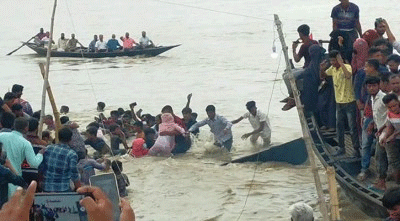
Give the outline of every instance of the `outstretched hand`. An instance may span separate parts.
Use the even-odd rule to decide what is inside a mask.
[[[192,93],[191,93],[187,95],[187,100],[190,100],[192,97]]]
[[[33,203],[34,196],[37,186],[37,185],[36,181],[32,181],[27,190],[25,192],[22,188],[18,188],[14,195],[11,198],[6,204],[4,204],[0,211],[0,221],[12,220],[17,221],[25,221],[29,220],[29,212],[31,207]]]

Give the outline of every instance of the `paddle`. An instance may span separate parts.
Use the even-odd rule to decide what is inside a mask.
[[[9,53],[6,55],[8,56],[12,54],[17,51],[24,46],[30,41],[34,38],[36,37],[34,35],[33,37],[28,40],[29,41],[24,42],[21,46]]]

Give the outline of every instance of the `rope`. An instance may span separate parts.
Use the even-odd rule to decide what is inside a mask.
[[[248,192],[246,196],[245,202],[237,219],[237,221],[239,221],[242,215],[247,204],[250,193],[255,180],[256,172],[258,168],[258,164],[256,164],[254,170],[250,185]],[[279,72],[282,55],[282,49],[280,52],[278,66],[276,72],[275,77],[272,88],[271,95],[269,100],[267,112],[267,116],[269,116],[269,113],[272,99],[275,88],[276,83],[278,74]],[[273,29],[274,31],[274,41],[272,42],[275,42],[275,29]],[[259,159],[259,155],[260,156],[258,153],[256,163]]]
[[[93,83],[89,72],[88,69],[86,62],[84,62],[86,72],[89,79],[90,84],[92,91],[93,94],[96,101],[97,104],[98,102],[98,100],[95,92]],[[65,0],[66,7],[73,27],[74,32],[76,33],[76,29],[72,18],[72,15],[69,8],[68,4],[68,0]],[[107,146],[112,157],[116,157],[115,156],[110,145],[109,147],[107,144]],[[107,135],[108,132],[110,139],[112,135],[110,131],[105,130]],[[122,169],[116,164],[119,171],[122,175]],[[127,184],[128,183],[127,179],[123,176],[121,176],[124,180]],[[84,58],[83,54],[83,50],[80,50],[80,51],[82,58]],[[103,122],[101,122],[102,127],[105,128],[105,126]],[[112,143],[105,137],[104,137],[107,142]],[[101,130],[103,131],[102,128]],[[125,140],[126,142],[126,137]]]
[[[167,4],[174,5],[191,8],[207,11],[219,13],[224,14],[232,15],[249,18],[259,20],[268,21],[274,21],[271,19],[267,19],[265,18],[248,15],[231,12],[223,11],[212,9],[196,6],[189,5],[185,4],[171,2],[163,0],[152,0],[155,1]]]

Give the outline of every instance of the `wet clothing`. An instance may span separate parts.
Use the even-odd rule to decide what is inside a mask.
[[[80,153],[86,153],[85,142],[83,138],[80,134],[77,128],[71,128],[70,126],[70,130],[71,129],[73,134],[70,143],[69,141],[69,145],[73,151],[74,150],[77,154]],[[69,126],[73,124],[73,122],[69,121],[68,122],[63,125],[65,125]]]
[[[78,170],[81,177],[80,180],[82,183],[82,185],[90,185],[89,180],[90,177],[95,175],[95,170],[93,169],[103,170],[107,167],[106,166],[105,164],[98,163],[96,160],[92,159],[81,159],[77,165]]]
[[[147,155],[149,150],[146,148],[145,147],[145,140],[141,138],[138,138],[133,141],[132,146],[131,156],[136,157],[141,157]]]
[[[122,155],[126,153],[126,150],[124,149],[120,149],[119,147],[122,142],[123,144],[123,140],[120,137],[116,135],[112,135],[111,138],[111,142],[110,140],[111,146],[112,154],[115,155],[121,154]]]
[[[214,118],[215,119],[212,119],[208,118],[197,123],[192,126],[189,130],[189,132],[191,132],[198,128],[208,124],[211,130],[211,131],[214,135],[215,141],[220,144],[221,144],[228,140],[232,138],[232,130],[231,132],[232,123],[229,121],[224,117],[216,114]]]
[[[248,112],[243,115],[243,119],[248,119],[251,125],[255,130],[259,128],[260,128],[261,122],[266,122],[266,124],[261,132],[257,134],[260,136],[265,140],[270,140],[271,138],[271,128],[269,120],[266,114],[265,114],[259,110],[258,109],[255,116]]]
[[[126,188],[126,186],[129,186],[130,184],[128,177],[127,178],[126,174],[115,174],[116,176],[117,183],[119,191],[120,198],[121,197],[127,197],[128,195]]]
[[[169,156],[174,148],[175,148],[175,136],[161,135],[159,135],[154,144],[150,149],[149,151],[149,155],[153,155],[154,156],[158,155]],[[161,115],[162,122],[159,126],[159,131],[160,133],[165,132],[178,132],[181,134],[185,133],[185,130],[176,123],[175,122],[174,118],[171,114],[167,113],[165,113]]]
[[[61,143],[57,144],[48,146],[44,154],[44,159],[40,169],[43,171],[44,179],[43,191],[48,192],[64,192],[71,191],[70,186],[70,181],[75,182],[79,180],[79,174],[77,166],[78,160],[78,156],[76,152],[70,148],[71,147],[66,144]]]

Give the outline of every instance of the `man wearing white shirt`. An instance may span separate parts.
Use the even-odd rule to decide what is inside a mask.
[[[104,40],[103,42],[103,35],[99,35],[99,41],[97,41],[95,45],[96,51],[97,52],[107,52],[107,44]]]
[[[365,83],[368,93],[371,97],[372,110],[373,114],[373,121],[369,123],[366,131],[370,136],[373,132],[374,128],[380,129],[384,126],[387,118],[387,109],[385,105],[382,100],[382,99],[386,94],[381,91],[379,87],[380,83],[380,79],[377,77],[367,77]],[[362,165],[361,172],[357,177],[361,180],[365,180],[367,176],[367,172],[370,165],[371,151],[371,145],[362,145],[361,158],[362,156],[361,167]],[[382,152],[380,145],[379,147],[379,142],[377,142],[377,159],[380,159],[382,157],[380,154],[386,155],[385,151]],[[364,135],[364,131],[363,133],[362,139],[367,139],[367,134]],[[378,169],[378,174],[379,173],[384,173],[384,171]],[[378,163],[378,168],[380,167],[379,161]]]
[[[150,47],[154,47],[154,45],[152,41],[146,36],[146,32],[144,31],[142,31],[142,36],[139,41],[140,46],[143,48]]]
[[[246,103],[246,107],[249,112],[248,112],[239,118],[233,121],[232,120],[232,124],[235,124],[246,118],[248,118],[250,123],[252,126],[254,130],[252,132],[244,134],[241,139],[246,139],[249,137],[252,144],[255,145],[260,136],[263,140],[263,146],[265,147],[270,144],[271,140],[271,132],[269,120],[266,114],[262,113],[261,111],[257,110],[256,104],[254,101],[250,101]]]

